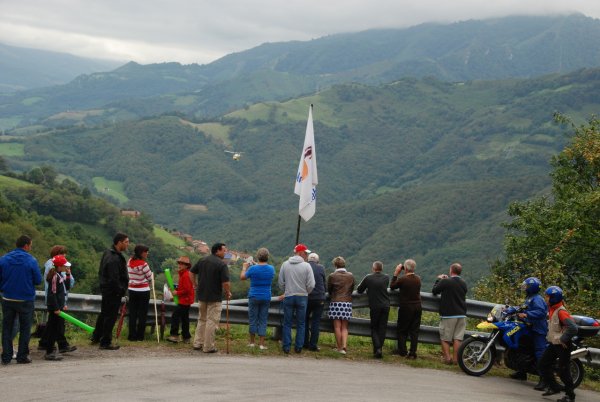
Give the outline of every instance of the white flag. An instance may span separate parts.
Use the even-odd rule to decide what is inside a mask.
[[[316,206],[316,186],[318,182],[317,167],[312,114],[312,104],[309,109],[309,112],[303,149],[301,156],[296,179],[294,193],[299,195],[299,214],[306,222],[315,214]]]

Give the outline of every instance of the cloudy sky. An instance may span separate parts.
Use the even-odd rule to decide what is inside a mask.
[[[519,14],[551,14],[577,12],[600,19],[600,1],[594,0],[324,0],[52,0],[0,0],[0,43],[69,53],[81,56],[147,63],[174,61],[185,63],[207,63],[233,52],[245,50],[263,43],[296,40],[308,40],[336,33],[360,31],[373,28],[402,28],[425,22],[452,22],[470,19],[480,19]]]

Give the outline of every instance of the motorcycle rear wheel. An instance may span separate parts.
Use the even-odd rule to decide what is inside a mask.
[[[470,337],[463,342],[459,348],[458,353],[458,366],[467,374],[473,376],[481,376],[488,372],[493,366],[495,359],[495,348],[493,344],[482,356],[481,354],[487,345],[488,341],[487,339],[474,337]]]
[[[574,388],[577,388],[581,383],[584,377],[585,371],[584,367],[582,363],[579,359],[572,359],[570,362],[570,371],[573,383]],[[564,385],[560,379],[558,367],[558,361],[555,368],[555,374],[560,385]]]

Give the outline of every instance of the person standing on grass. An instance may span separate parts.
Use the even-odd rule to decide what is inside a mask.
[[[47,278],[49,271],[54,267],[53,258],[59,255],[61,255],[66,258],[67,248],[62,245],[54,245],[50,251],[50,257],[44,265],[45,268],[43,278]],[[68,294],[75,284],[75,278],[71,271],[71,267],[69,264],[64,271],[59,274],[64,278],[63,285],[65,289],[65,305],[68,301]],[[71,352],[77,349],[76,347],[69,344],[65,336],[64,321],[63,319],[60,323],[64,327],[59,330],[59,337],[57,341],[60,353],[64,353]],[[38,346],[38,350],[47,350],[47,344],[46,331],[43,329]],[[44,281],[45,289],[45,301],[47,304],[48,283],[45,279]]]
[[[274,267],[268,263],[269,255],[269,250],[265,248],[261,248],[256,252],[257,264],[252,264],[249,262],[244,262],[240,276],[241,280],[250,280],[250,288],[248,294],[249,337],[249,347],[255,347],[255,335],[258,334],[259,338],[259,350],[266,350],[265,340],[267,325],[268,313],[271,297],[271,287],[275,273]]]
[[[32,240],[29,236],[23,235],[16,240],[16,248],[0,258],[0,291],[2,295],[2,310],[3,314],[2,325],[2,353],[1,358],[3,366],[9,364],[13,357],[13,330],[17,316],[19,321],[19,344],[16,359],[19,364],[32,363],[29,354],[29,345],[35,298],[35,286],[40,284],[42,280],[40,269],[36,260],[30,253],[32,245]]]
[[[189,343],[191,338],[189,329],[190,325],[189,318],[189,313],[190,307],[194,302],[194,286],[190,276],[189,271],[192,265],[188,256],[182,256],[177,260],[178,268],[178,277],[179,277],[177,289],[172,293],[179,297],[179,302],[174,311],[171,318],[171,325],[170,336],[166,339],[171,342],[179,342],[179,326],[181,322],[181,334],[184,343]]]
[[[280,289],[283,293],[283,300],[284,318],[282,334],[282,349],[285,354],[290,354],[292,338],[292,329],[294,318],[296,321],[296,334],[294,348],[295,353],[301,353],[304,345],[306,308],[308,301],[308,297],[315,285],[315,280],[311,266],[306,261],[307,257],[310,252],[305,244],[297,244],[294,249],[295,255],[291,257],[282,264],[278,279],[278,284]]]
[[[382,273],[383,265],[382,261],[375,261],[372,265],[372,273],[364,277],[357,288],[357,292],[361,294],[367,291],[370,313],[370,321],[371,335],[373,346],[373,353],[375,358],[383,358],[382,349],[386,338],[387,326],[390,308],[390,300],[388,292],[389,276]]]
[[[194,350],[201,350],[205,353],[216,353],[218,351],[215,345],[215,333],[218,327],[220,321],[222,306],[223,292],[228,301],[231,297],[229,273],[227,264],[223,261],[228,250],[224,243],[215,243],[211,248],[211,255],[207,256],[199,261],[192,267],[193,281],[196,286],[199,303],[199,316],[193,343]]]
[[[128,325],[129,330],[128,341],[143,341],[144,337],[150,297],[150,288],[153,278],[153,274],[146,260],[149,252],[149,248],[139,243],[134,249],[134,253],[127,263],[127,268],[129,279],[128,289],[129,297],[128,305],[129,309],[129,314]]]
[[[315,287],[308,296],[308,301],[306,313],[304,347],[312,351],[319,351],[318,343],[320,332],[320,322],[324,307],[326,296],[326,291],[325,287],[326,281],[326,276],[324,267],[319,262],[319,255],[311,252],[308,256],[308,262],[312,269],[315,282]]]
[[[397,353],[401,356],[405,356],[410,359],[417,359],[418,336],[421,322],[422,310],[420,293],[421,287],[421,278],[415,274],[416,262],[411,259],[407,259],[403,264],[399,264],[395,269],[390,288],[399,290],[399,302],[397,322]],[[407,339],[410,339],[410,351],[408,352],[406,346]],[[404,272],[403,276],[400,275]]]
[[[468,290],[467,284],[460,276],[463,267],[458,263],[453,263],[450,267],[449,276],[444,274],[438,275],[432,290],[433,295],[441,295],[439,313],[441,318],[440,325],[440,336],[443,355],[443,361],[447,364],[455,364],[458,360],[458,350],[463,339],[466,326],[466,294]],[[453,357],[450,353],[450,345],[453,345]]]
[[[352,316],[352,294],[355,284],[354,276],[346,270],[346,264],[343,257],[337,256],[332,262],[336,270],[327,277],[327,286],[330,299],[328,316],[333,322],[334,331],[338,352],[345,355],[347,352],[348,326],[350,320]]]
[[[45,360],[56,361],[63,360],[62,356],[58,355],[54,345],[61,339],[65,339],[64,333],[65,329],[64,319],[59,315],[61,311],[66,310],[66,297],[67,291],[70,287],[70,281],[62,276],[62,273],[66,271],[71,265],[63,255],[56,255],[52,260],[53,266],[49,271],[45,279],[47,283],[46,300],[48,319],[46,331],[46,349]],[[60,352],[62,353],[74,351],[77,348],[73,347],[73,349]]]
[[[117,233],[113,239],[113,244],[111,248],[106,250],[102,256],[99,268],[99,283],[102,296],[101,310],[96,322],[96,327],[92,335],[92,344],[100,343],[100,349],[107,350],[118,350],[120,346],[112,344],[112,332],[117,319],[122,297],[126,295],[129,281],[126,260],[122,253],[127,250],[129,243],[129,239],[127,235],[123,233]]]

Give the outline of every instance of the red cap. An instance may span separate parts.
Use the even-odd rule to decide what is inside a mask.
[[[59,255],[61,254],[57,255],[52,258],[52,262],[55,267],[65,266],[70,267],[71,265],[72,264],[68,262],[64,255]]]
[[[305,252],[310,253],[306,245],[302,244],[295,245],[294,252]]]

